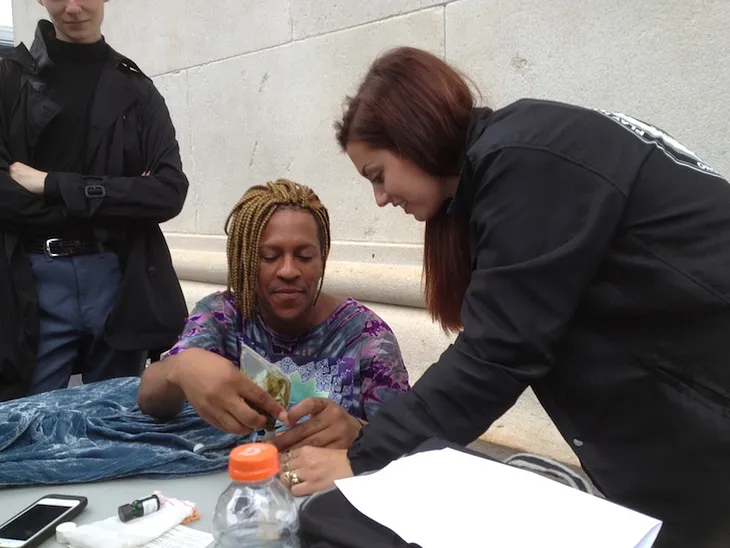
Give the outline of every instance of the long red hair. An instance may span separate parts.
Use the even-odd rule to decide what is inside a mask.
[[[440,58],[423,50],[401,46],[378,57],[368,71],[355,96],[347,98],[345,111],[341,120],[335,124],[337,140],[344,152],[349,141],[361,141],[374,149],[387,149],[406,158],[431,175],[439,177],[459,175],[464,156],[469,119],[475,105],[474,97],[464,77]],[[471,277],[471,266],[468,219],[447,214],[445,204],[437,214],[426,222],[423,265],[423,277],[426,306],[432,317],[448,332],[462,329],[461,305]]]

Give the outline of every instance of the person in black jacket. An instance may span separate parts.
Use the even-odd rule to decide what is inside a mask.
[[[108,46],[101,33],[105,0],[39,0],[47,9],[52,22],[40,20],[30,52],[22,43],[0,62],[0,306],[0,401],[66,386],[72,373],[81,372],[85,382],[141,373],[147,352],[172,346],[183,327],[187,309],[159,224],[180,213],[188,188],[171,119],[164,101],[149,78],[131,61]]]
[[[435,55],[404,47],[385,54],[373,64],[337,126],[337,138],[360,174],[371,182],[378,206],[396,205],[426,224],[424,256],[426,307],[445,329],[460,332],[456,340],[408,392],[386,403],[347,452],[312,448],[295,449],[288,464],[303,482],[291,490],[297,495],[328,487],[334,479],[382,467],[433,436],[464,445],[480,436],[530,385],[567,442],[573,447],[587,473],[608,499],[665,521],[656,547],[730,546],[730,185],[719,173],[664,131],[627,115],[538,100],[521,100],[496,111],[476,107],[468,86],[460,75]]]

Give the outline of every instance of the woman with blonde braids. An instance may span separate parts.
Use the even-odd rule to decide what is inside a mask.
[[[248,189],[227,219],[228,290],[210,295],[199,302],[188,319],[180,339],[161,361],[150,366],[142,377],[138,397],[140,409],[157,418],[173,418],[187,399],[204,420],[226,432],[246,434],[263,427],[266,419],[245,402],[253,402],[269,414],[295,426],[278,436],[275,443],[283,450],[304,445],[326,447],[347,448],[383,402],[396,393],[409,390],[408,379],[395,335],[382,319],[354,299],[334,296],[320,291],[330,248],[330,224],[327,210],[310,188],[283,179]],[[279,365],[292,380],[292,407],[287,414],[269,396],[237,371],[241,346],[245,344]]]

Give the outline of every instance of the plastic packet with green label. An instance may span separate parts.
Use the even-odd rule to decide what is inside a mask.
[[[291,392],[291,382],[287,375],[274,364],[270,362],[246,345],[242,343],[239,363],[241,372],[265,390],[286,410],[290,402]],[[270,432],[275,429],[276,417],[270,417],[267,413],[251,402],[246,402],[253,408],[262,414],[267,416],[266,430]]]

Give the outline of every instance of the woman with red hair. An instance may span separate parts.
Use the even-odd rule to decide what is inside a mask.
[[[730,510],[730,184],[713,169],[664,131],[624,114],[538,100],[521,100],[497,111],[478,107],[465,79],[444,61],[422,50],[401,47],[380,57],[373,64],[337,126],[337,139],[361,175],[370,181],[378,206],[396,205],[425,224],[424,275],[427,310],[447,330],[460,332],[455,342],[408,392],[386,403],[347,452],[302,447],[291,454],[289,465],[304,482],[293,489],[298,495],[329,486],[333,479],[382,467],[434,436],[465,445],[480,436],[530,385],[565,439],[572,445],[586,472],[608,499],[665,521],[657,547],[706,547],[727,532]]]

